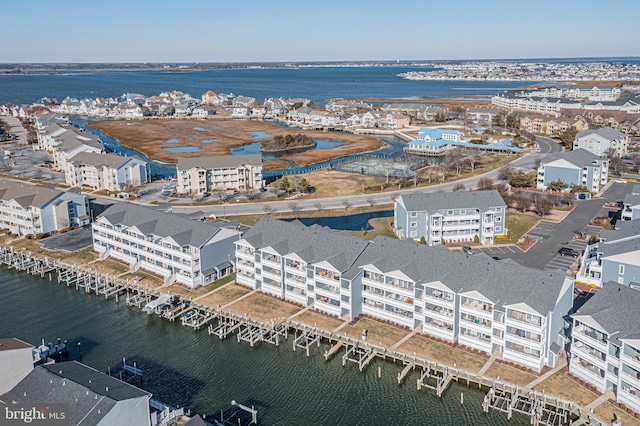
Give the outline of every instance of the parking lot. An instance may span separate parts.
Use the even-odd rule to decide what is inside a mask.
[[[56,250],[63,249],[72,252],[89,246],[93,244],[92,232],[90,225],[83,228],[70,231],[65,233],[52,236],[41,241],[44,247],[51,250]]]

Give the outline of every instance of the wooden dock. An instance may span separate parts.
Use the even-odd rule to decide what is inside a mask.
[[[288,319],[277,322],[264,322],[236,314],[218,307],[205,306],[183,298],[183,304],[163,317],[169,320],[180,318],[183,325],[198,330],[206,325],[209,334],[224,339],[235,333],[239,342],[248,342],[250,347],[263,342],[278,345],[287,340],[290,333],[294,335],[292,349],[303,348],[309,357],[311,347],[323,343],[330,347],[323,353],[327,362],[344,347],[342,361],[343,367],[353,361],[362,372],[375,358],[401,364],[402,370],[397,377],[399,385],[416,369],[420,372],[417,382],[417,391],[425,388],[434,390],[440,398],[454,380],[485,391],[486,395],[482,405],[486,413],[490,409],[505,412],[510,419],[515,411],[528,416],[532,425],[543,426],[584,422],[583,414],[588,411],[573,402],[528,389],[522,389],[515,385],[454,367],[442,364],[365,341],[314,327]],[[33,255],[28,251],[0,245],[0,264],[49,279],[57,278],[57,282],[108,298],[114,295],[117,303],[119,294],[126,293],[126,306],[141,308],[147,303],[165,293],[80,266],[66,264],[56,259]],[[592,416],[588,419],[590,425],[603,426],[607,424]]]

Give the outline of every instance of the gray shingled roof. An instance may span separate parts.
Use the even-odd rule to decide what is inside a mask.
[[[360,272],[360,267],[367,264],[373,264],[384,273],[399,270],[414,280],[418,285],[436,281],[441,282],[456,292],[463,292],[476,290],[495,303],[497,308],[510,304],[524,303],[544,315],[553,309],[560,290],[567,275],[559,271],[545,271],[508,262],[498,262],[486,257],[466,256],[458,252],[451,251],[441,246],[430,247],[407,240],[398,240],[377,236],[354,266],[342,276],[351,279]]]
[[[118,401],[150,396],[151,394],[75,361],[71,361],[37,367],[32,371],[8,393],[3,396],[4,403],[69,403],[70,410],[68,417],[70,424],[98,424],[102,418],[106,416]]]
[[[195,247],[201,247],[213,236],[221,229],[221,226],[205,222],[193,221],[181,215],[175,215],[161,212],[150,208],[144,207],[129,203],[120,202],[115,204],[99,216],[105,218],[112,224],[121,224],[128,227],[135,226],[147,235],[151,234],[156,236],[165,237],[170,237],[183,247],[189,245]]]
[[[636,236],[640,236],[640,220],[626,221],[622,221],[618,220],[616,223],[616,230],[602,230],[600,233],[600,238],[608,242],[609,242]]]
[[[104,149],[103,145],[98,141],[96,136],[90,133],[77,133],[74,131],[68,131],[57,136],[56,138],[60,143],[54,147],[57,150],[66,152],[71,151],[83,145],[99,149]]]
[[[587,166],[592,165],[594,161],[602,160],[602,158],[584,149],[580,148],[569,152],[559,152],[550,154],[542,159],[541,162],[542,164],[546,164],[556,160],[563,159],[581,168]]]
[[[465,208],[476,208],[485,211],[495,207],[506,207],[505,203],[498,191],[494,190],[482,191],[468,191],[460,190],[460,191],[445,193],[432,193],[428,194],[420,193],[404,194],[399,197],[404,203],[408,211],[426,211],[432,214],[441,210]]]
[[[35,185],[30,185],[18,182],[6,180],[0,181],[0,199],[7,201],[14,200],[24,208],[31,206],[40,208],[54,200],[60,196],[63,192],[47,187]]]
[[[576,135],[576,139],[579,139],[583,137],[587,136],[591,134],[596,134],[601,136],[609,140],[617,140],[624,139],[628,136],[616,130],[609,126],[603,128],[599,129],[591,129],[581,132]]]
[[[301,257],[308,263],[327,261],[341,272],[345,271],[350,268],[367,245],[366,241],[352,237],[350,234],[340,234],[326,228],[316,227],[307,227],[299,222],[288,222],[266,218],[262,218],[242,237],[255,248],[272,247],[282,255],[294,253]]]
[[[628,253],[634,251],[640,250],[640,234],[636,234],[636,235],[626,238],[616,240],[612,240],[601,242],[598,246],[598,252],[602,253],[602,257],[608,257],[620,254]]]
[[[624,203],[626,204],[630,204],[631,206],[635,206],[640,204],[640,194],[635,195],[633,194],[628,194],[625,196]]]
[[[87,165],[99,168],[104,166],[111,168],[118,169],[132,159],[134,157],[122,156],[113,153],[103,154],[91,152],[82,152],[75,155],[70,161],[72,163],[76,165]]]
[[[602,289],[597,292],[581,307],[571,316],[580,315],[589,315],[610,334],[616,333],[610,338],[618,345],[622,345],[619,339],[637,334],[640,330],[640,324],[637,322],[640,317],[640,292],[639,290],[610,281],[603,285]]]
[[[179,170],[188,170],[194,168],[198,168],[211,169],[229,167],[239,167],[245,165],[258,166],[262,164],[262,159],[260,154],[252,154],[248,155],[241,155],[235,156],[231,155],[227,156],[198,157],[192,158],[182,158],[178,159],[177,168]]]

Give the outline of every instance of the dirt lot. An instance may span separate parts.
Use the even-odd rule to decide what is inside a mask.
[[[537,378],[537,376],[530,374],[509,366],[494,361],[485,373],[486,376],[495,378],[500,377],[500,380],[523,386],[531,382]]]
[[[362,332],[365,328],[368,332],[367,337],[367,341],[376,344],[382,344],[382,346],[390,347],[391,346],[399,341],[408,334],[408,332],[399,328],[384,324],[380,322],[367,318],[362,318],[354,324],[345,327],[340,330],[339,333],[360,339],[362,335]]]
[[[545,393],[576,402],[580,405],[585,406],[595,400],[597,396],[576,382],[567,377],[561,373],[556,373],[534,387],[535,390],[540,391],[544,389]]]
[[[258,142],[252,132],[263,132],[273,136],[302,133],[316,139],[333,140],[347,143],[338,147],[308,151],[287,156],[277,160],[264,162],[265,169],[282,167],[285,159],[301,165],[316,163],[329,159],[377,149],[383,145],[381,141],[370,136],[333,132],[308,131],[289,129],[265,122],[250,120],[177,120],[160,119],[135,121],[121,120],[107,120],[88,123],[91,127],[101,130],[107,135],[118,140],[124,146],[141,151],[151,159],[175,164],[178,158],[190,158],[206,156],[229,155],[230,148]],[[174,148],[195,145],[201,151],[188,153],[172,153],[162,148]],[[213,140],[211,143],[202,143],[202,140]],[[169,140],[178,140],[174,143],[168,143]]]
[[[282,301],[273,298],[265,295],[256,293],[228,306],[228,310],[242,315],[246,314],[252,318],[263,321],[278,321],[281,319],[289,317],[301,309],[295,305]]]
[[[251,291],[244,287],[239,286],[236,284],[229,284],[206,296],[198,299],[198,302],[204,305],[213,307],[218,306],[223,306],[249,293]]]
[[[414,353],[418,356],[451,366],[455,363],[457,367],[473,372],[478,372],[486,364],[487,359],[435,341],[425,337],[415,335],[410,338],[397,349],[410,355]]]
[[[321,329],[331,331],[338,327],[343,322],[339,319],[330,317],[316,312],[311,311],[307,311],[293,318],[293,321],[295,321],[317,327]]]

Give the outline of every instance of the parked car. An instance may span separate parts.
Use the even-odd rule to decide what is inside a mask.
[[[470,255],[474,254],[474,250],[468,245],[467,246],[466,244],[462,246],[462,251]]]
[[[563,247],[558,250],[558,254],[562,256],[571,256],[575,258],[576,258],[582,254],[578,251],[574,249],[567,247]]]

